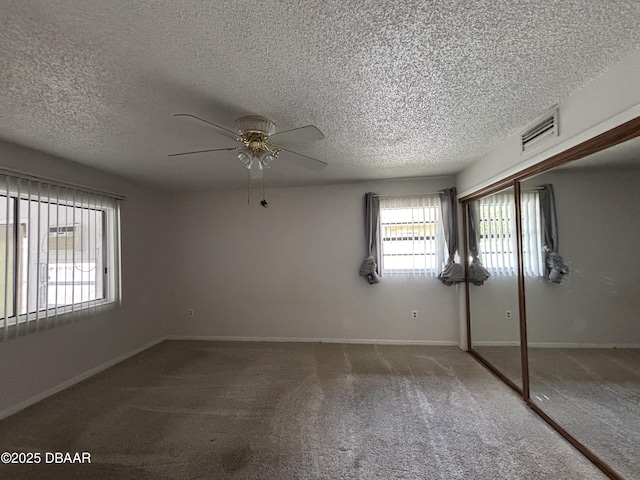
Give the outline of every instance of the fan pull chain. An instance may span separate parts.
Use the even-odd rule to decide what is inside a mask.
[[[263,199],[261,200],[260,205],[265,208],[268,208],[268,204],[266,200],[265,185],[265,173],[263,170],[262,185],[263,195]]]
[[[247,169],[247,201],[249,206],[250,204],[250,199],[251,195],[250,194],[250,171],[251,170]]]

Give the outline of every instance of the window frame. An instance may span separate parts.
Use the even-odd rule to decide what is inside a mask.
[[[378,245],[379,271],[381,277],[390,278],[394,277],[413,278],[437,277],[444,264],[444,251],[445,247],[441,213],[440,196],[436,193],[431,194],[388,196],[380,195],[380,213],[378,221]],[[429,242],[433,246],[432,253],[426,253],[426,242],[424,252],[425,260],[424,267],[420,266],[411,268],[387,268],[385,264],[385,258],[392,255],[385,255],[385,244],[398,241]],[[413,220],[411,221],[385,222],[383,218],[383,211],[395,210],[410,209],[414,211],[420,209],[424,210],[424,218],[422,222]],[[403,236],[389,237],[384,237],[384,227],[393,225],[404,226],[425,226],[432,225],[432,233],[428,235],[428,228],[424,229],[422,235]],[[419,257],[421,252],[403,254],[392,254],[394,256]],[[432,266],[427,266],[426,259],[433,256]],[[395,206],[387,206],[383,203],[393,201]],[[427,215],[427,210],[431,210],[434,215]]]
[[[507,193],[503,191],[474,200],[477,204],[478,252],[480,260],[490,274],[499,277],[513,277],[518,275],[517,247],[516,236],[516,202],[519,201],[523,211],[522,203],[525,195],[534,197],[537,205],[535,211],[536,218],[535,223],[537,229],[533,230],[527,225],[521,224],[522,234],[523,256],[527,256],[529,252],[525,251],[525,246],[531,245],[532,241],[536,242],[540,249],[536,254],[537,258],[535,262],[523,260],[523,276],[528,277],[544,277],[544,256],[542,248],[543,240],[543,232],[541,216],[539,205],[539,192],[534,190],[522,191],[518,200],[512,191],[513,198],[502,202],[508,209],[508,216],[504,215],[500,217],[490,218],[483,216],[483,207],[494,208],[494,212],[499,202],[489,201]],[[508,242],[510,249],[504,251],[486,250],[482,248],[488,238],[496,239],[500,237],[502,242]],[[488,229],[496,232],[489,235],[483,235],[486,225],[493,225],[497,223],[503,225],[500,232],[493,228]],[[505,235],[504,230],[509,230]]]
[[[5,257],[11,259],[0,276],[0,281],[4,286],[5,306],[0,313],[0,338],[18,334],[18,328],[34,326],[36,331],[42,326],[65,322],[76,315],[85,316],[120,303],[120,201],[124,197],[48,181],[29,176],[13,176],[0,170],[0,196],[6,203],[6,229],[11,228],[11,248],[5,243]],[[70,259],[72,267],[71,302],[59,304],[58,275],[61,264],[67,267]],[[74,234],[72,248],[66,248],[62,264],[58,261],[60,253],[58,243],[61,237],[56,235],[55,260],[51,260],[50,241],[55,230],[66,229],[66,234],[72,226]],[[75,273],[79,252],[81,265],[85,258],[99,270],[93,273],[86,280],[84,275]],[[52,264],[56,270],[54,302],[50,304],[51,286],[50,273]],[[93,282],[93,294],[84,299],[85,280],[90,288]],[[68,279],[65,273],[62,284],[68,288]],[[65,211],[63,219],[60,213],[61,208],[72,209]],[[78,237],[82,247],[78,251],[76,244]],[[10,277],[13,283],[13,287],[6,287]],[[55,207],[56,211],[54,223],[51,213]],[[90,227],[83,226],[85,217]],[[79,226],[80,232],[77,239],[75,232]],[[66,287],[62,295],[70,295]],[[33,257],[34,244],[37,257]],[[96,250],[92,258],[90,250]],[[87,229],[85,238],[82,230]],[[76,301],[78,292],[81,300]]]

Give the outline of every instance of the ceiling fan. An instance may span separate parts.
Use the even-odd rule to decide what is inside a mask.
[[[171,154],[169,157],[221,151],[236,151],[238,160],[248,169],[251,179],[258,179],[263,177],[263,170],[269,168],[272,162],[282,154],[282,158],[292,163],[312,170],[319,171],[327,167],[327,163],[317,159],[295,152],[286,148],[290,144],[295,144],[324,139],[324,135],[317,127],[310,125],[275,133],[275,123],[265,117],[257,115],[247,115],[239,117],[235,121],[236,132],[191,114],[181,113],[173,117],[189,117],[211,125],[221,134],[231,138],[241,143],[239,146],[233,147],[193,151]]]

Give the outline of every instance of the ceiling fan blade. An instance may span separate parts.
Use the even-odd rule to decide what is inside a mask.
[[[316,140],[320,140],[324,138],[323,134],[316,126],[310,125],[301,127],[276,133],[270,136],[269,137],[269,141],[277,144],[282,145],[289,143],[302,143]]]
[[[283,152],[288,152],[282,157],[286,160],[291,163],[316,171],[321,171],[329,165],[327,163],[320,160],[285,149],[282,149]]]
[[[170,157],[195,154],[212,152],[221,151],[226,151],[237,150],[240,148],[236,147],[228,147],[230,148],[225,148],[213,149],[194,151],[186,152],[171,154],[167,155]]]
[[[190,117],[200,121],[208,124],[221,131],[219,132],[236,140],[239,140],[239,133],[235,132],[231,130],[213,123],[209,121],[196,116],[191,114],[179,113],[181,114],[174,114],[173,117]]]

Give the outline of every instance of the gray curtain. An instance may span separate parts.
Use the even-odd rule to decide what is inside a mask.
[[[380,279],[378,269],[378,234],[379,204],[379,200],[376,194],[370,192],[365,194],[365,229],[368,255],[362,264],[359,271],[359,275],[367,278],[369,284],[374,284],[379,283]]]
[[[456,189],[452,187],[439,192],[441,207],[442,220],[444,228],[444,233],[448,254],[448,258],[443,270],[437,277],[446,285],[449,286],[464,282],[465,280],[464,268],[460,264],[455,262],[455,255],[458,249],[458,231],[457,214]]]
[[[471,254],[472,260],[469,266],[468,277],[470,282],[478,286],[482,285],[490,276],[489,272],[482,264],[479,259],[478,242],[478,218],[475,201],[467,204],[468,230],[469,253]]]
[[[558,233],[555,198],[552,184],[546,184],[540,187],[539,196],[544,232],[544,243],[543,248],[545,252],[545,258],[546,276],[549,281],[553,283],[561,283],[562,277],[569,273],[569,269],[563,259],[558,252]]]

